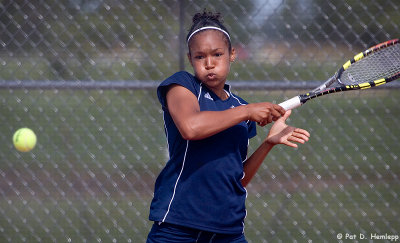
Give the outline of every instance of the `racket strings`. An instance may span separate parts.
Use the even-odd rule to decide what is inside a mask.
[[[400,44],[394,44],[396,45],[389,46],[372,53],[369,55],[352,64],[343,72],[339,78],[340,82],[346,85],[351,85],[374,81],[379,79],[392,77],[400,72]]]

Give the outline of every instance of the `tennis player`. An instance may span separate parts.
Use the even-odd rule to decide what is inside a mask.
[[[229,33],[223,24],[220,15],[204,11],[193,16],[193,24],[187,36],[188,58],[194,70],[194,75],[184,71],[176,73],[161,83],[157,90],[158,97],[163,109],[164,122],[170,158],[156,180],[154,195],[151,205],[149,219],[155,222],[147,238],[147,243],[188,242],[222,242],[237,243],[247,242],[244,235],[244,221],[246,214],[245,204],[246,194],[245,187],[250,181],[269,152],[277,144],[283,144],[294,147],[309,140],[309,133],[305,130],[288,126],[285,122],[290,114],[278,105],[266,102],[250,104],[231,92],[230,86],[225,83],[232,63],[235,58],[235,51],[232,47]],[[256,135],[256,123],[262,126],[275,121],[266,138],[256,151],[247,159],[248,140]]]

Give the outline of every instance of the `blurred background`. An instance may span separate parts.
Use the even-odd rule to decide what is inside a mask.
[[[299,0],[192,1],[176,0],[46,0],[1,0],[0,8],[0,242],[144,242],[152,223],[147,220],[156,177],[168,159],[161,110],[154,90],[162,80],[179,70],[193,71],[186,59],[187,48],[185,38],[193,15],[205,9],[222,13],[238,55],[237,61],[232,66],[229,81],[235,92],[250,102],[268,101],[277,103],[312,88],[329,77],[346,61],[372,45],[400,36],[400,2],[396,0]],[[330,95],[311,101],[293,112],[289,124],[311,131],[311,141],[297,149],[280,146],[273,150],[248,188],[246,235],[249,242],[346,242],[345,234],[365,235],[368,240],[371,235],[400,235],[400,167],[399,160],[400,86],[396,84],[380,88]],[[20,153],[12,145],[12,135],[19,127],[29,127],[37,133],[38,143],[32,152]],[[258,136],[250,142],[250,154],[265,137],[270,126],[258,129]]]

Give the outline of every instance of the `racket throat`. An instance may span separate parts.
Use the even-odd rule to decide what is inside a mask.
[[[337,73],[334,75],[326,81],[324,83],[313,90],[311,92],[315,93],[319,92],[323,92],[322,91],[327,89],[329,87],[336,82],[337,82],[337,76],[338,74]]]

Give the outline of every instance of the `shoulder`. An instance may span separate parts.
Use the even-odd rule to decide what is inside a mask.
[[[199,84],[198,80],[191,74],[188,72],[184,71],[180,71],[175,73],[166,79],[160,84],[158,88],[160,88],[171,85],[172,84],[179,84],[186,87],[187,86],[189,86]]]
[[[166,79],[158,86],[157,91],[157,95],[159,99],[159,100],[164,107],[165,104],[166,94],[170,86],[174,84],[180,85],[186,88],[190,91],[195,95],[197,96],[199,91],[200,83],[200,81],[194,76],[188,72],[184,71],[180,71],[175,73]]]

